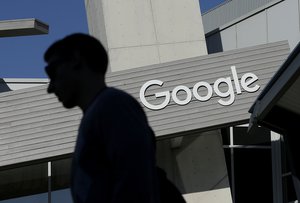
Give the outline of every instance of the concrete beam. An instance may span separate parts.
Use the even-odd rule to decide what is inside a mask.
[[[0,37],[5,37],[24,36],[31,35],[48,34],[49,29],[48,25],[36,19],[32,18],[30,19],[26,19],[8,20],[0,21]]]

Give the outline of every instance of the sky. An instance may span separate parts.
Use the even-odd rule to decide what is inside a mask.
[[[55,41],[69,34],[77,32],[88,33],[88,29],[85,9],[84,0],[0,0],[0,20],[10,20],[28,18],[35,18],[49,25],[49,34],[17,37],[0,37],[0,78],[45,78],[47,77],[44,71],[45,64],[43,60],[43,54],[47,48]],[[226,0],[200,0],[201,10],[202,13],[216,6]]]

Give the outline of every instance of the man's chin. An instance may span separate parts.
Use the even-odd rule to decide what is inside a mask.
[[[73,103],[62,102],[62,104],[65,108],[70,109],[75,107],[76,105]]]

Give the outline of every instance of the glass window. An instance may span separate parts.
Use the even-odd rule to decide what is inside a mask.
[[[247,134],[248,126],[237,126],[222,130],[223,140],[223,145],[225,154],[231,189],[233,199],[235,203],[254,202],[273,202],[272,167],[271,144],[270,130],[263,128],[259,128],[251,135]]]
[[[70,186],[70,181],[71,163],[71,158],[66,158],[68,159],[64,159],[53,161],[50,163],[52,164],[51,171],[51,190],[54,191],[69,188]]]
[[[51,196],[51,203],[62,203],[60,202],[69,203],[73,203],[70,190],[70,183],[71,161],[72,163],[71,158],[67,158],[65,159],[57,160],[51,162],[52,166],[51,181],[51,191],[52,189]]]
[[[0,203],[49,203],[51,199],[51,203],[61,202],[68,203],[72,203],[72,199],[69,187],[70,187],[71,158],[67,158],[49,162],[39,164],[33,164],[26,166],[22,166],[10,169],[0,170]],[[48,165],[51,166],[51,170],[47,171],[49,170]],[[48,198],[50,194],[52,198]]]
[[[41,164],[37,164],[19,167],[18,168],[8,169],[0,171],[0,200],[14,199],[19,197],[28,196],[29,199],[34,198],[41,198],[45,195],[40,196],[40,195],[36,196],[36,194],[47,193],[48,191],[48,184],[47,163],[43,163]],[[39,202],[42,203],[42,201]]]

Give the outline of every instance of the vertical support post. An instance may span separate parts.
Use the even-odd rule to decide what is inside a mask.
[[[281,135],[271,131],[271,143],[272,165],[272,169],[273,189],[273,202],[276,203],[283,203],[283,191],[282,184],[283,186],[282,179],[282,167],[281,162],[282,164],[281,155]]]
[[[48,203],[51,203],[51,162],[48,162]]]
[[[229,145],[231,157],[231,175],[232,189],[231,187],[232,195],[232,199],[233,203],[235,203],[235,186],[234,165],[234,146],[233,135],[234,137],[233,132],[233,127],[230,127],[230,145]]]

